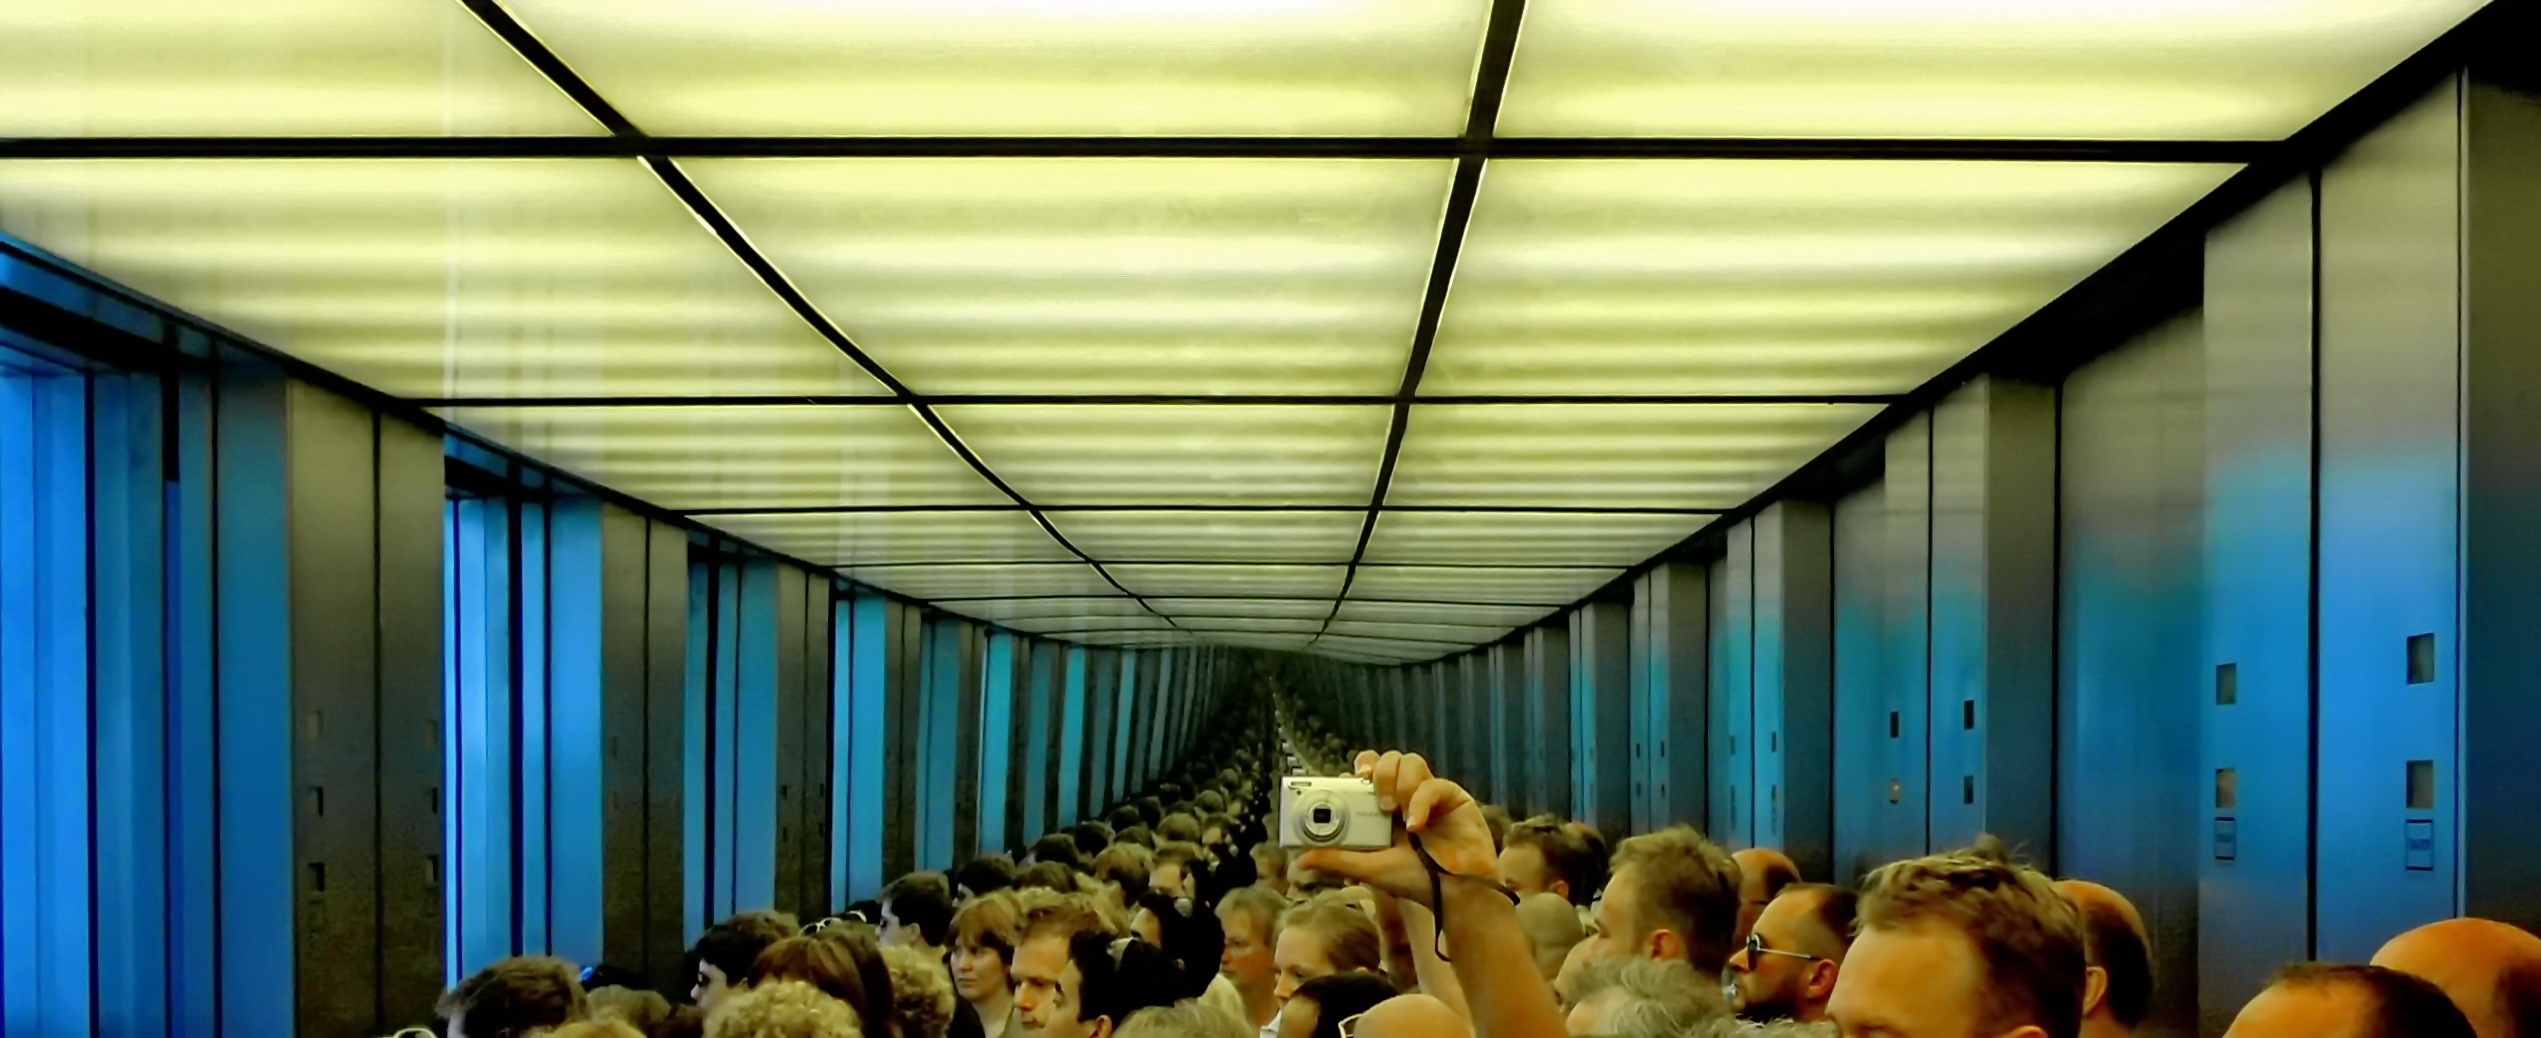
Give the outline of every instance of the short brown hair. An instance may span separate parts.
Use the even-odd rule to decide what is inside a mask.
[[[1557,817],[1545,813],[1511,825],[1502,840],[1503,847],[1533,847],[1541,856],[1545,866],[1568,884],[1568,897],[1574,905],[1586,906],[1593,902],[1606,878],[1607,865],[1601,853],[1581,834],[1564,825]]]
[[[2129,1028],[2139,1028],[2148,1014],[2153,981],[2147,937],[2120,906],[2106,901],[2074,899],[2069,902],[2075,907],[2083,935],[2087,962],[2101,968],[2106,975],[2106,1003],[2114,1019]]]
[[[2038,1025],[2051,1038],[2074,1038],[2079,1029],[2087,959],[2080,924],[2073,906],[2037,871],[1982,854],[1955,852],[1895,862],[1875,870],[1864,880],[1858,918],[1862,931],[1903,929],[1931,921],[1965,935],[1976,949],[1985,974],[1978,1004],[1980,1029],[1990,1034],[2024,1025]]]
[[[977,947],[992,950],[1010,965],[1016,945],[1020,942],[1024,911],[1019,897],[1011,891],[1000,891],[975,898],[955,912],[951,926],[951,942],[956,947]]]
[[[1381,936],[1367,914],[1344,894],[1328,893],[1310,899],[1289,909],[1279,920],[1279,931],[1283,934],[1292,929],[1302,928],[1315,931],[1324,945],[1327,957],[1337,972],[1358,969],[1381,971],[1385,968]]]
[[[1729,957],[1739,910],[1740,869],[1727,853],[1689,826],[1681,825],[1625,840],[1617,849],[1613,870],[1635,869],[1640,886],[1638,904],[1632,906],[1633,917],[1646,933],[1664,924],[1681,938],[1689,963],[1702,975],[1717,975]]]
[[[437,1004],[438,1016],[458,1023],[467,1034],[493,1038],[505,1038],[584,1019],[588,1014],[586,998],[572,965],[552,957],[512,957],[496,961],[468,977],[442,995]]]
[[[1079,933],[1096,933],[1108,938],[1121,936],[1111,917],[1089,895],[1052,893],[1036,890],[1019,891],[1018,901],[1024,912],[1018,937],[1024,939],[1051,934],[1072,938]]]
[[[1155,861],[1153,852],[1148,848],[1132,843],[1115,843],[1096,856],[1092,869],[1093,878],[1121,887],[1126,903],[1134,904],[1146,892]]]
[[[2361,1033],[2369,1038],[2472,1038],[2476,1033],[2456,1003],[2433,983],[2413,975],[2379,966],[2311,963],[2300,963],[2280,969],[2269,981],[2269,987],[2290,986],[2323,987],[2346,985],[2362,989],[2370,996],[2369,1014]]]
[[[1257,932],[1265,939],[1275,938],[1281,915],[1289,907],[1284,900],[1267,889],[1257,886],[1247,886],[1230,891],[1218,902],[1215,912],[1222,924],[1238,916],[1254,919]]]

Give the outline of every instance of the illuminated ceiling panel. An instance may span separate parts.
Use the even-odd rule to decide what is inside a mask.
[[[1060,562],[1077,560],[1021,511],[925,512],[790,513],[717,515],[702,518],[707,525],[818,566],[848,566],[901,562]]]
[[[1391,487],[1389,504],[1703,508],[1731,508],[1743,503],[1872,417],[1880,408],[1861,405],[1759,405],[1608,404],[1499,406],[1433,405],[1415,407]]]
[[[1106,563],[1106,569],[1130,591],[1141,596],[1240,595],[1318,597],[1328,600],[1340,593],[1344,570],[1338,566],[1270,565],[1174,565]]]
[[[508,0],[511,9],[635,121],[653,133],[868,135],[1452,135],[1461,130],[1488,5],[1470,0],[831,0]]]
[[[396,395],[420,397],[792,394],[861,396],[882,389],[781,304],[669,193],[634,161],[149,160],[0,162],[0,229],[271,346]]]
[[[1149,613],[1142,612],[1137,614],[1059,619],[1051,618],[1016,621],[1006,625],[1026,632],[1066,637],[1088,636],[1099,633],[1115,634],[1129,632],[1169,632],[1177,629],[1166,620]]]
[[[2223,165],[1920,161],[1494,161],[1486,173],[1423,389],[1425,393],[1576,394],[1890,394],[1911,390],[2018,322],[2166,222],[2240,167]]]
[[[1391,391],[1400,380],[1438,234],[1453,164],[1444,160],[986,159],[689,160],[683,164],[740,226],[857,344],[917,391],[933,393],[1367,393]]]
[[[1537,0],[1530,2],[1497,127],[1502,135],[1592,136],[2273,139],[2289,135],[2482,5],[2478,0],[1880,0]]]
[[[1016,595],[1092,595],[1114,590],[1092,567],[1079,563],[1056,564],[922,565],[869,566],[841,569],[842,574],[857,581],[914,598],[929,600],[966,597]]]
[[[1512,630],[1507,626],[1472,625],[1439,623],[1410,623],[1336,619],[1329,627],[1328,635],[1385,638],[1434,640],[1468,645],[1494,642]]]
[[[1563,606],[1603,586],[1621,573],[1623,568],[1517,568],[1361,565],[1351,586],[1353,595],[1393,599],[1434,599],[1471,602],[1538,603]]]
[[[0,138],[54,136],[584,135],[601,133],[601,128],[457,1],[429,0],[8,0],[0,12]]]
[[[1314,619],[1319,621],[1333,610],[1330,596],[1320,598],[1283,599],[1155,597],[1146,599],[1150,606],[1165,614],[1180,617],[1264,617]]]
[[[1511,627],[1532,624],[1552,612],[1554,606],[1525,604],[1509,605],[1462,600],[1447,602],[1408,601],[1371,601],[1363,586],[1354,585],[1351,596],[1340,604],[1335,622],[1356,620],[1382,622],[1444,623]]]
[[[966,405],[938,409],[956,433],[990,466],[1027,498],[1041,504],[1074,505],[1249,503],[1272,505],[1365,505],[1372,489],[1391,412],[1382,406],[1051,405],[1011,406]]]
[[[1634,565],[1684,539],[1714,518],[1710,515],[1621,513],[1412,512],[1393,511],[1381,514],[1367,549],[1366,561],[1377,563],[1572,565]]]
[[[1213,617],[1204,619],[1181,619],[1177,621],[1184,629],[1202,633],[1227,632],[1279,633],[1313,635],[1323,627],[1321,618],[1273,618],[1259,617],[1249,618]]]
[[[669,509],[1000,504],[1008,501],[906,411],[891,407],[647,407],[513,408],[447,408],[443,413],[452,423],[610,488]]]
[[[1318,646],[1377,655],[1383,655],[1406,661],[1425,661],[1457,652],[1462,646],[1427,642],[1334,635],[1328,634],[1317,640]]]
[[[1346,562],[1353,551],[1365,519],[1363,511],[1069,511],[1052,512],[1050,518],[1077,548],[1106,561]]]
[[[1072,623],[1084,617],[1152,615],[1136,599],[1114,594],[1081,597],[983,598],[940,600],[944,607],[967,616],[1026,629],[1023,625]]]

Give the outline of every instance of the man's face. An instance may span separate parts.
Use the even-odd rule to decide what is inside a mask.
[[[1978,1030],[1985,977],[1977,949],[1967,937],[1944,924],[1923,924],[1894,929],[1866,929],[1851,945],[1828,1007],[1829,1015],[1846,1038],[1995,1038]],[[2044,1035],[2037,1028],[2020,1028],[2005,1034]]]
[[[1614,873],[1592,911],[1592,920],[1597,932],[1584,942],[1593,946],[1587,954],[1587,961],[1597,961],[1617,956],[1646,954],[1647,935],[1640,932],[1633,908],[1637,901],[1639,881],[1636,868],[1625,868]]]
[[[1192,896],[1186,886],[1187,876],[1184,866],[1178,862],[1159,863],[1151,872],[1150,885],[1152,890],[1177,898]]]
[[[1105,1020],[1080,1021],[1082,975],[1069,955],[1066,937],[1048,933],[1027,939],[1016,951],[1011,971],[1015,985],[1015,1006],[1024,1031],[1042,1038],[1103,1038],[1108,1029]]]
[[[1293,926],[1282,931],[1276,941],[1274,958],[1277,970],[1274,994],[1285,1003],[1304,982],[1338,972],[1330,961],[1322,936],[1306,926]]]
[[[901,922],[887,903],[880,908],[881,923],[878,936],[879,943],[886,946],[914,946],[918,944],[920,935],[916,929]]]
[[[1807,985],[1829,963],[1768,952],[1751,956],[1743,946],[1728,959],[1725,967],[1734,1009],[1741,1018],[1761,1022],[1787,1018],[1810,1019],[1814,1011]],[[1813,892],[1795,892],[1776,898],[1756,920],[1752,931],[1766,949],[1809,954],[1827,942],[1813,915],[1824,895]]]
[[[994,948],[964,941],[957,941],[950,957],[951,974],[958,994],[965,1002],[976,1003],[998,997],[1008,992],[1008,972],[1004,961]]]
[[[2279,985],[2268,987],[2242,1009],[2227,1032],[2225,1038],[2359,1038],[2369,1032],[2363,1023],[2372,1016],[2369,996],[2352,984]]]
[[[1221,972],[1240,992],[1249,995],[1274,989],[1276,968],[1274,952],[1268,935],[1259,921],[1250,913],[1234,913],[1225,922],[1225,937],[1221,959]]]
[[[718,1000],[730,990],[728,979],[720,968],[711,964],[700,963],[691,993],[692,1000],[701,1012],[710,1012]]]
[[[1497,871],[1499,881],[1522,897],[1549,891],[1551,878],[1540,848],[1529,845],[1512,845],[1503,850],[1498,858]]]
[[[1253,854],[1253,858],[1256,868],[1257,882],[1284,892],[1286,888],[1286,878],[1285,871],[1270,854]]]

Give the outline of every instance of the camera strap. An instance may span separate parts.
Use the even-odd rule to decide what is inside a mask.
[[[1452,962],[1444,947],[1443,940],[1446,924],[1445,918],[1446,912],[1443,895],[1443,880],[1450,876],[1482,885],[1505,896],[1513,906],[1519,903],[1520,897],[1516,892],[1492,878],[1450,872],[1444,869],[1427,850],[1419,834],[1406,831],[1408,842],[1428,874],[1432,891],[1431,907],[1436,924],[1433,934],[1433,951],[1442,962]]]

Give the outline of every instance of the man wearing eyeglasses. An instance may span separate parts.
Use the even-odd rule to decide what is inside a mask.
[[[1787,885],[1763,908],[1740,949],[1729,958],[1724,971],[1724,989],[1733,1010],[1743,1019],[1760,1022],[1784,1019],[1813,1022],[1825,1019],[1827,1002],[1834,990],[1853,927],[1857,895],[1851,890],[1823,884],[1796,883]]]

